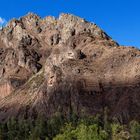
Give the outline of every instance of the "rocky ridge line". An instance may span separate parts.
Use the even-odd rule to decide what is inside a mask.
[[[140,109],[135,109],[140,107],[139,101],[140,99],[140,62],[140,51],[132,47],[125,47],[121,46],[110,38],[108,35],[95,24],[90,23],[83,19],[69,14],[61,14],[57,19],[53,17],[49,16],[43,19],[36,15],[29,12],[29,14],[19,19],[14,19],[9,22],[8,25],[0,30],[0,101],[0,120],[5,120],[12,116],[20,117],[25,116],[33,117],[37,114],[41,113],[48,117],[54,115],[59,112],[67,116],[72,112],[76,113],[78,115],[91,115],[103,113],[105,107],[109,108],[111,118],[115,118],[122,122],[135,118],[140,119]]]

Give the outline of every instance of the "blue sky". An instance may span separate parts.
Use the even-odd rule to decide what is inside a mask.
[[[32,12],[36,13],[42,17],[49,15],[57,16],[61,13],[70,13],[84,18],[89,21],[96,23],[99,26],[106,32],[115,40],[120,44],[123,45],[139,47],[140,49],[140,0],[1,0],[0,15],[0,27],[2,23],[5,19],[7,21],[14,17],[18,18],[28,13],[28,12]]]

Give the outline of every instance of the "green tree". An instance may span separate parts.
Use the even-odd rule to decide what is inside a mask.
[[[35,140],[41,140],[39,139],[43,140],[42,139],[44,140],[46,138],[47,132],[47,126],[46,122],[43,117],[39,116],[38,117],[35,122],[35,126],[32,128],[31,129],[31,133],[29,138]]]
[[[131,123],[130,121],[130,125],[131,139],[134,140],[140,140],[140,123],[139,123],[136,121],[132,121]]]
[[[29,120],[21,119],[20,120],[19,119],[17,123],[18,127],[18,131],[17,134],[18,139],[23,140],[28,139],[30,132],[30,125],[28,121]]]
[[[130,139],[130,135],[128,131],[125,130],[124,126],[119,124],[113,124],[115,123],[111,124],[112,134],[112,140],[129,140]]]
[[[7,128],[5,124],[0,124],[0,140],[3,140],[7,139],[7,134],[6,131],[7,133]]]
[[[48,136],[50,139],[54,137],[58,134],[59,134],[60,130],[61,130],[62,126],[64,126],[65,119],[63,118],[64,117],[58,114],[57,115],[53,117],[47,121],[47,130]]]
[[[105,107],[104,112],[104,121],[103,119],[104,126],[104,130],[110,133],[111,129],[110,123],[109,120],[109,116],[108,118],[109,114],[108,116],[109,112],[109,111],[107,107]]]
[[[108,136],[107,132],[106,132],[100,128],[99,127],[97,124],[90,125],[88,126],[84,124],[80,124],[77,128],[77,139],[80,140],[107,140]]]
[[[16,140],[14,139],[18,136],[16,136],[18,131],[17,130],[17,126],[18,128],[16,119],[12,117],[7,123],[7,127],[8,129],[7,134],[8,140]]]
[[[52,140],[75,140],[76,138],[75,132],[76,133],[75,129],[72,125],[71,123],[67,123],[69,124],[65,124],[64,128],[61,129],[61,134],[56,135],[56,137]]]

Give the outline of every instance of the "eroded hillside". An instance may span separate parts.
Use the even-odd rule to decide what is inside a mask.
[[[68,14],[62,14],[56,19],[50,16],[43,18],[31,13],[19,19],[14,19],[9,22],[7,26],[0,31],[0,109],[0,120],[5,120],[12,116],[18,117],[22,116],[34,117],[38,114],[42,114],[49,117],[59,112],[67,116],[72,112],[78,115],[93,115],[99,113],[103,113],[106,107],[109,109],[110,117],[123,122],[133,119],[139,119],[140,117],[140,51],[132,47],[119,46],[119,44],[114,41],[103,31],[95,24],[90,23],[81,18]]]

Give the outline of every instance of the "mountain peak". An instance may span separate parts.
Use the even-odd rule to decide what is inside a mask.
[[[103,109],[105,106],[109,108],[111,118],[115,117],[119,120],[130,120],[133,118],[138,118],[140,115],[139,109],[134,109],[133,106],[139,106],[139,102],[136,100],[140,98],[138,93],[140,90],[139,84],[140,80],[140,66],[139,61],[140,51],[131,47],[123,47],[114,41],[101,29],[95,24],[89,22],[82,18],[69,14],[65,14],[63,13],[57,18],[50,16],[41,19],[37,14],[30,13],[18,19],[14,19],[9,22],[7,26],[0,31],[0,112],[0,120],[6,119],[10,116],[18,116],[16,117],[24,116],[25,114],[31,117],[37,114],[41,113],[48,117],[53,116],[56,112],[60,112],[66,115],[70,114],[70,107],[76,114],[80,115],[84,114],[90,115],[102,113]],[[133,111],[136,115],[129,115]],[[131,98],[134,104],[129,103]],[[133,110],[128,109],[132,105]]]

